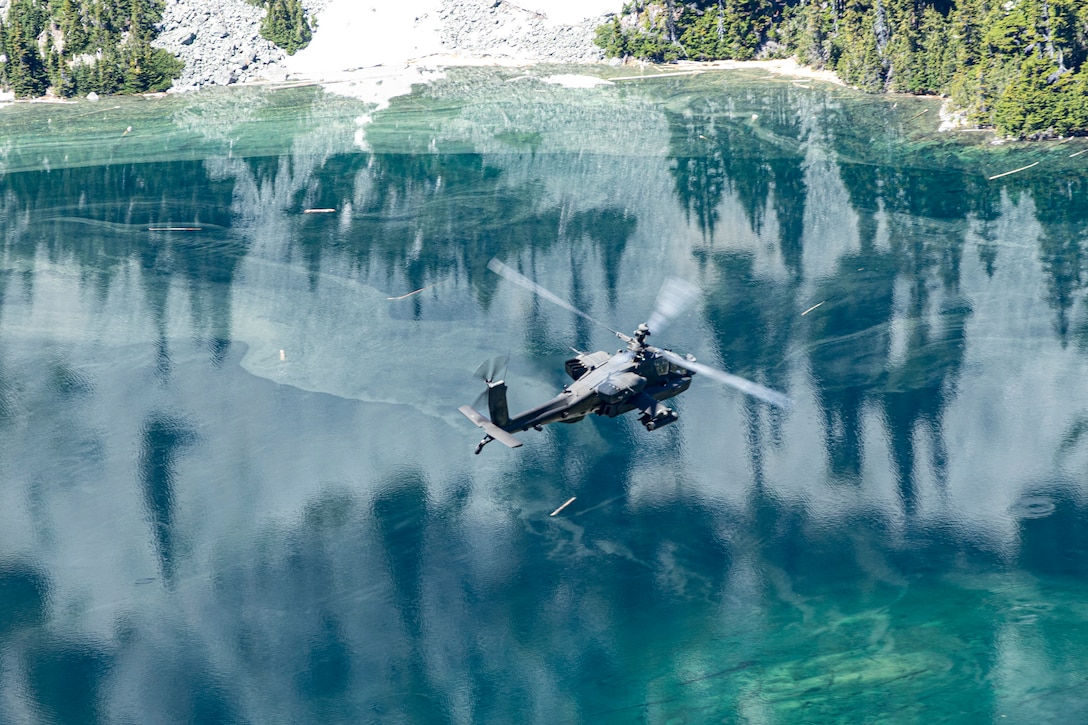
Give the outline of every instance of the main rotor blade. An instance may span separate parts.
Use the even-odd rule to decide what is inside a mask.
[[[784,394],[739,376],[734,375],[712,367],[691,361],[671,351],[662,350],[661,355],[674,364],[733,388],[788,411],[793,408],[793,400]]]
[[[700,290],[692,283],[680,278],[673,277],[667,279],[662,286],[653,311],[647,325],[652,335],[659,335],[672,321],[686,310],[696,300]]]
[[[620,333],[572,305],[543,287],[494,258],[492,258],[487,265],[490,270],[511,281],[533,292],[539,296],[615,334],[620,335]]]

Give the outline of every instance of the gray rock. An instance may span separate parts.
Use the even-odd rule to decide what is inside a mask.
[[[211,79],[212,83],[223,86],[229,85],[237,79],[232,69],[226,68],[218,68],[215,72]]]
[[[441,40],[448,49],[455,52],[484,55],[512,55],[523,60],[551,62],[595,62],[603,59],[603,51],[594,45],[593,41],[596,27],[603,22],[606,16],[589,19],[575,25],[552,25],[541,15],[504,1],[484,0],[445,0],[438,13],[442,21]]]
[[[166,0],[160,34],[153,44],[178,56],[186,64],[181,77],[175,81],[173,91],[190,90],[209,84],[224,85],[261,79],[283,81],[287,74],[281,64],[287,56],[285,52],[260,36],[259,29],[264,10],[241,0]],[[469,55],[514,56],[522,60],[559,63],[597,62],[603,58],[603,52],[593,44],[595,29],[607,16],[587,20],[575,25],[551,25],[542,16],[504,0],[444,0],[435,13],[440,22],[440,40],[449,51]],[[330,0],[302,0],[311,17],[317,21]],[[4,8],[11,0],[0,0],[0,8]]]

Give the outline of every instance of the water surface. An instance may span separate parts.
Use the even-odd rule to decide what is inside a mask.
[[[934,133],[935,101],[865,96],[835,87],[729,71],[572,90],[540,81],[544,70],[460,70],[381,109],[311,87],[0,109],[0,710],[9,722],[1065,722],[1088,719],[1087,446],[1086,170],[1083,140],[1005,146]],[[471,372],[485,358],[508,353],[512,406],[530,407],[558,389],[570,348],[615,350],[614,337],[487,272],[495,255],[619,330],[645,321],[663,278],[678,274],[700,285],[701,300],[657,342],[789,393],[797,408],[784,413],[698,378],[677,403],[680,422],[649,434],[633,419],[596,419],[525,435],[523,448],[471,454],[480,433],[455,411],[481,391]]]

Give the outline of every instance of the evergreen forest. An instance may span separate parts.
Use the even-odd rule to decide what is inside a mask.
[[[892,92],[945,95],[970,124],[993,127],[1002,134],[1023,137],[1088,134],[1088,3],[1083,0],[631,0],[621,13],[597,29],[596,41],[609,57],[633,58],[655,62],[796,57],[802,64],[833,71],[845,82],[868,92]]]
[[[183,62],[164,49],[153,47],[150,43],[158,34],[163,8],[162,0],[12,0],[6,18],[0,21],[0,87],[11,89],[19,98],[38,97],[50,91],[57,96],[69,97],[94,93],[103,94],[152,92],[166,90],[183,69]],[[260,30],[262,36],[292,54],[309,43],[312,35],[311,24],[299,0],[249,0],[266,11]]]
[[[183,63],[167,51],[151,46],[164,7],[160,0],[12,0],[6,19],[0,22],[0,84],[14,91],[17,97],[39,97],[51,89],[56,95],[67,97],[95,92],[100,94],[133,93],[165,90],[181,72]]]

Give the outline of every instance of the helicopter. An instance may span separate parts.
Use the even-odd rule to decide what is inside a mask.
[[[613,418],[635,410],[639,411],[639,422],[650,432],[678,421],[678,413],[661,402],[688,390],[696,373],[786,410],[792,409],[792,401],[786,395],[749,380],[697,362],[691,354],[682,356],[670,350],[650,345],[645,338],[660,333],[695,300],[699,292],[693,284],[678,278],[668,278],[662,287],[650,319],[639,325],[630,336],[612,329],[493,257],[487,265],[491,271],[549,301],[615,334],[627,347],[612,354],[602,351],[587,353],[574,350],[576,356],[565,361],[565,371],[572,380],[558,395],[540,405],[513,416],[508,411],[506,381],[499,379],[506,362],[500,357],[483,363],[475,373],[485,381],[490,419],[468,404],[457,409],[487,434],[474,450],[478,455],[489,442],[496,440],[511,448],[521,447],[522,442],[512,434],[532,429],[540,432],[544,425],[555,423],[576,423],[591,414]]]

